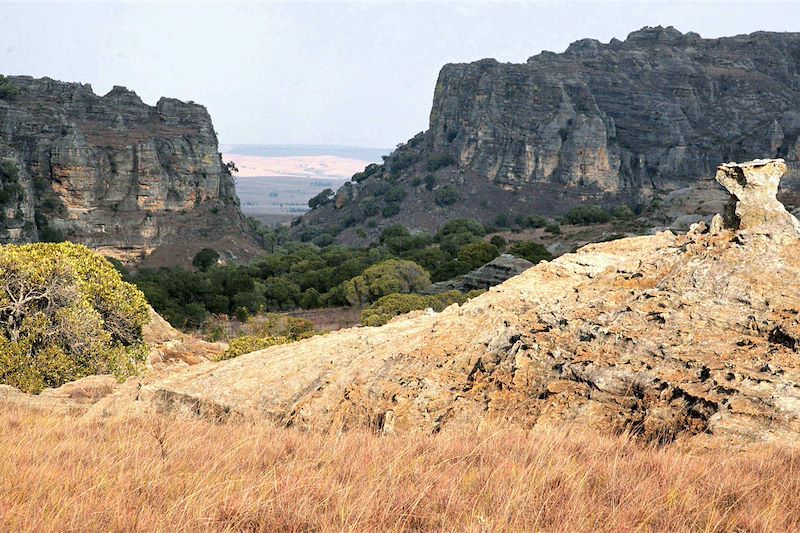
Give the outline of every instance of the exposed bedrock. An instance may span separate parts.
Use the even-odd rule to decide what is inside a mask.
[[[606,431],[630,431],[661,443],[683,438],[746,442],[772,440],[792,444],[800,435],[800,242],[790,231],[792,224],[772,202],[782,167],[780,160],[723,165],[719,178],[738,194],[741,222],[737,228],[696,224],[686,236],[668,232],[590,245],[552,261],[540,263],[459,307],[454,305],[439,313],[414,312],[378,328],[353,328],[248,354],[219,364],[202,364],[165,376],[153,376],[129,385],[94,406],[92,413],[101,414],[118,410],[152,408],[182,411],[219,420],[255,419],[324,430],[371,427],[384,432],[437,431],[463,424],[475,426],[488,418],[501,418],[522,425],[575,422]]]

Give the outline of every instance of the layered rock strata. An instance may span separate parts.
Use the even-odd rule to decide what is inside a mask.
[[[199,105],[162,97],[155,106],[146,105],[135,93],[119,86],[100,98],[89,85],[26,77],[5,77],[6,94],[0,96],[0,236],[0,242],[20,242],[63,237],[98,248],[127,249],[151,249],[164,244],[210,238],[224,234],[242,234],[244,225],[232,177],[221,160],[215,132],[208,111]]]

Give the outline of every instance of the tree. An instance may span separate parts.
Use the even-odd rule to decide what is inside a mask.
[[[332,199],[334,195],[334,191],[330,188],[326,188],[321,192],[310,199],[308,203],[309,208],[314,209],[328,202]]]
[[[195,255],[192,262],[193,266],[202,271],[206,271],[210,267],[217,263],[220,257],[218,253],[214,250],[209,248],[203,248]]]
[[[516,242],[509,248],[508,252],[517,257],[523,258],[535,264],[544,260],[551,260],[552,256],[543,245],[532,241],[527,241],[523,242]]]
[[[111,373],[121,379],[136,373],[144,366],[147,355],[142,329],[149,320],[149,308],[143,294],[134,286],[123,281],[118,271],[106,260],[83,246],[70,243],[38,244],[0,247],[0,383],[9,384],[27,392],[38,392],[47,387],[54,387],[90,374]]]
[[[439,207],[444,207],[452,205],[459,201],[460,196],[456,188],[450,185],[447,185],[437,190],[434,194],[434,201]]]
[[[467,265],[470,270],[480,267],[496,258],[499,254],[498,248],[493,244],[483,241],[477,241],[465,245],[460,248],[458,252],[459,261]]]
[[[383,296],[393,293],[408,293],[420,291],[430,286],[431,282],[429,275],[424,269],[415,263],[407,260],[390,259],[368,267],[359,275],[344,283],[345,296],[351,305],[356,305],[373,302]]]
[[[604,223],[610,221],[610,215],[606,210],[598,206],[591,205],[587,206],[582,206],[572,209],[565,217],[568,222],[572,224],[589,224]]]
[[[238,173],[239,171],[234,161],[229,161],[224,164],[224,165],[226,169],[229,173]]]

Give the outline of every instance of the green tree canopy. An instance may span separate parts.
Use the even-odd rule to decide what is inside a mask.
[[[429,274],[421,267],[412,261],[395,259],[390,259],[369,267],[361,274],[344,283],[344,287],[346,298],[353,305],[373,302],[383,296],[393,293],[408,293],[420,291],[431,285]]]
[[[47,387],[54,387],[90,374],[111,373],[123,378],[136,373],[144,364],[147,354],[141,328],[149,321],[148,305],[142,293],[134,286],[124,281],[111,263],[83,246],[70,243],[49,244],[39,243],[25,246],[8,245],[0,247],[0,382],[14,386],[28,392],[38,392]]]

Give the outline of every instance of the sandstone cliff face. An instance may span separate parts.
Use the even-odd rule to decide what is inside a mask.
[[[155,107],[145,105],[134,92],[118,86],[103,97],[95,95],[89,85],[23,77],[8,77],[7,82],[18,90],[16,96],[0,100],[0,161],[4,163],[1,188],[14,191],[4,195],[0,223],[0,242],[34,241],[55,233],[91,246],[140,249],[227,232],[241,233],[243,225],[233,179],[220,160],[215,131],[205,107],[168,98],[161,98]]]
[[[655,196],[703,183],[686,202],[713,201],[719,186],[713,181],[714,168],[722,162],[768,156],[784,158],[789,168],[783,187],[788,193],[800,193],[800,33],[759,33],[716,39],[703,39],[696,34],[658,27],[632,32],[625,41],[613,40],[606,45],[590,38],[573,43],[563,54],[544,52],[521,64],[499,63],[491,58],[467,64],[449,64],[442,69],[435,89],[429,129],[400,147],[383,165],[336,195],[335,200],[305,215],[302,227],[337,233],[343,242],[374,240],[385,226],[398,222],[420,229],[432,230],[454,217],[473,217],[490,224],[496,216],[559,215],[582,203],[649,206]],[[388,180],[408,192],[399,208],[391,206],[381,194]],[[457,191],[459,199],[448,204],[437,201],[437,192],[447,186]],[[375,202],[390,209],[372,216],[366,207]],[[682,215],[712,215],[714,211],[670,213],[669,221]]]
[[[781,160],[721,166],[716,177],[733,193],[731,210],[678,236],[668,232],[592,245],[530,269],[461,306],[453,305],[441,313],[417,312],[378,328],[354,328],[252,353],[220,364],[201,364],[170,375],[145,379],[140,389],[133,383],[92,407],[95,414],[150,407],[182,411],[223,420],[231,418],[263,419],[324,430],[369,426],[385,432],[437,431],[451,424],[479,425],[486,417],[500,417],[524,425],[574,421],[606,431],[629,430],[660,442],[686,437],[746,440],[793,440],[800,434],[800,299],[797,288],[800,277],[800,234],[797,220],[776,203],[777,176],[786,168]]]
[[[751,159],[762,154],[786,158],[791,168],[785,183],[796,187],[799,178],[800,88],[800,34],[762,32],[720,39],[703,39],[695,33],[682,34],[673,28],[656,27],[631,33],[625,41],[612,40],[608,45],[588,38],[574,43],[562,54],[545,52],[530,58],[526,64],[502,64],[492,60],[444,66],[437,83],[428,135],[434,151],[452,151],[463,165],[498,183],[541,182],[562,184],[567,187],[594,186],[608,192],[642,189],[665,189],[713,175],[713,169],[723,161]]]

